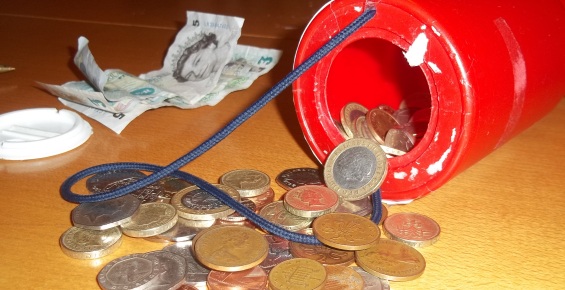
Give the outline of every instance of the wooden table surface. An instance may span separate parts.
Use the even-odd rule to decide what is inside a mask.
[[[71,226],[70,212],[76,205],[62,200],[58,188],[66,178],[79,170],[99,164],[122,161],[138,161],[165,165],[199,144],[240,112],[289,71],[300,34],[324,1],[238,1],[232,0],[202,1],[43,1],[21,0],[2,3],[0,11],[0,63],[15,67],[16,71],[0,74],[0,113],[29,108],[44,107],[65,108],[55,97],[38,88],[35,81],[54,84],[83,79],[72,62],[79,36],[86,36],[98,63],[103,68],[120,68],[135,75],[160,68],[167,48],[185,22],[185,11],[190,10],[240,16],[246,19],[239,43],[281,49],[284,55],[273,71],[259,78],[249,89],[231,94],[216,106],[189,110],[162,108],[146,112],[136,119],[119,135],[85,116],[95,132],[86,143],[69,152],[48,158],[24,161],[0,161],[0,289],[97,289],[96,275],[107,262],[124,255],[161,249],[162,244],[126,237],[122,245],[115,253],[97,260],[76,260],[63,255],[58,243],[60,235]],[[564,145],[565,101],[561,102],[551,113],[518,136],[434,192],[410,204],[389,207],[389,212],[418,212],[434,218],[442,227],[441,239],[432,246],[420,250],[428,262],[425,273],[415,281],[391,283],[392,289],[558,289],[565,286],[565,236],[560,226],[565,211]],[[242,168],[254,168],[265,172],[273,179],[282,170],[295,167],[320,167],[304,140],[295,114],[291,90],[287,90],[217,146],[182,169],[214,183],[226,171]],[[272,180],[272,186],[278,197],[285,192]]]

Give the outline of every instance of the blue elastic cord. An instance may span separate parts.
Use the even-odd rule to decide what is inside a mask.
[[[239,126],[289,86],[301,75],[356,31],[373,18],[376,12],[373,8],[365,11],[349,25],[333,37],[300,65],[292,71],[244,111],[216,133],[197,147],[165,167],[144,163],[126,162],[103,164],[85,169],[73,175],[63,182],[60,189],[61,194],[64,199],[70,202],[80,203],[101,201],[116,198],[147,186],[169,175],[176,176],[194,184],[211,194],[240,213],[265,230],[292,241],[310,244],[321,244],[314,236],[303,235],[286,230],[269,222],[234,200],[228,195],[207,182],[193,175],[178,170],[183,166],[200,156],[225,138]],[[134,169],[155,172],[142,179],[112,191],[87,195],[76,194],[71,191],[73,185],[84,178],[97,173],[124,169]],[[378,214],[373,216],[373,220],[379,222],[381,214],[381,200],[380,190],[373,194],[373,212]]]

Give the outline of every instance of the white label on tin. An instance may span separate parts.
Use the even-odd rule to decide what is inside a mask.
[[[362,11],[362,7],[358,6],[355,6],[354,9],[356,12],[361,12]]]
[[[434,73],[438,74],[442,73],[441,69],[439,69],[439,67],[434,63],[430,61],[427,62],[427,63],[430,68],[431,68]]]
[[[412,168],[410,172],[411,173],[409,179],[411,181],[413,181],[417,175],[419,171],[417,168],[413,167]]]
[[[426,170],[429,175],[432,175],[442,170],[443,168],[443,163],[446,159],[448,155],[451,151],[451,145],[442,155],[440,159],[436,162],[430,165]]]
[[[421,32],[416,38],[412,44],[407,51],[403,53],[410,66],[415,67],[413,66],[418,66],[424,62],[424,57],[427,50],[427,45],[429,41],[424,32]]]
[[[408,174],[405,172],[394,172],[394,178],[397,179],[404,179]]]

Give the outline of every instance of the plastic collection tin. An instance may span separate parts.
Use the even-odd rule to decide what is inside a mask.
[[[401,103],[414,108],[431,110],[425,133],[414,148],[405,155],[388,159],[389,169],[382,190],[384,199],[402,201],[416,199],[436,189],[453,177],[470,166],[543,117],[565,96],[565,4],[558,0],[526,1],[481,0],[475,1],[424,0],[418,2],[398,0],[385,0],[374,3],[352,0],[330,1],[315,14],[303,33],[295,57],[295,66],[301,63],[329,39],[363,12],[368,3],[377,9],[373,19],[298,79],[293,86],[295,108],[305,137],[313,152],[322,164],[330,152],[345,139],[338,130],[340,111],[345,104],[355,101],[370,109],[385,103],[397,110]]]

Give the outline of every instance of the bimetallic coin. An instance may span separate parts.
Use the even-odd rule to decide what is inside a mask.
[[[164,232],[172,228],[176,223],[178,219],[178,214],[174,207],[169,204],[154,202],[152,203],[146,203],[141,205],[139,209],[139,213],[133,217],[131,221],[122,225],[121,226],[122,232],[126,235],[133,237],[147,237],[156,235]]]
[[[164,271],[165,265],[161,264],[160,259],[149,253],[140,254],[136,253],[118,258],[112,261],[102,268],[97,277],[98,282],[100,287],[105,290],[113,290],[117,289],[124,290],[136,290],[147,289],[148,284],[160,274]]]
[[[431,245],[438,240],[440,233],[440,226],[432,219],[424,215],[413,213],[395,213],[386,219],[383,224],[383,231],[388,238],[401,242],[413,247],[423,247]]]
[[[143,289],[166,290],[175,288],[181,285],[184,281],[185,274],[187,269],[186,265],[186,261],[184,257],[168,251],[154,251],[147,254],[152,255],[159,260],[162,271],[156,275],[156,277],[146,284],[146,288]]]
[[[354,138],[345,141],[339,145],[331,152],[327,158],[324,169],[324,176],[327,187],[334,191],[345,200],[357,200],[365,198],[375,192],[383,182],[387,172],[388,166],[385,154],[379,145],[367,139],[358,138]]]
[[[307,218],[320,216],[335,210],[339,204],[339,196],[332,190],[324,186],[316,185],[305,185],[296,187],[288,191],[284,196],[284,206],[292,214]]]
[[[356,266],[352,266],[351,268],[355,271],[361,275],[364,281],[364,285],[363,289],[366,290],[390,290],[390,287],[386,280],[381,279],[367,272],[360,267]]]
[[[197,261],[194,256],[192,250],[192,242],[184,242],[172,244],[163,248],[163,251],[168,251],[184,257],[186,262],[186,268],[185,281],[187,284],[201,288],[202,287],[206,287],[206,280],[210,270],[206,268]]]
[[[302,258],[298,258],[285,261],[274,267],[269,274],[269,288],[275,290],[314,290],[323,289],[327,276],[325,268],[321,263],[310,259]]]
[[[368,126],[365,116],[359,116],[355,121],[353,134],[354,132],[354,138],[363,138],[378,142],[376,139],[374,139]]]
[[[377,225],[367,218],[347,213],[330,213],[316,218],[313,223],[313,231],[315,236],[324,244],[338,249],[355,251],[370,248],[380,239],[380,231]]]
[[[252,197],[257,196],[262,194],[270,188],[270,179],[268,175],[262,172],[257,170],[247,169],[241,169],[239,170],[235,170],[228,172],[221,176],[220,183],[226,185],[230,186],[236,189],[239,193],[241,197]]]
[[[349,251],[341,250],[333,248],[323,245],[315,245],[305,244],[294,242],[290,242],[289,248],[291,253],[293,257],[300,258],[306,258],[314,260],[324,265],[337,265],[348,266],[354,262],[354,251]]]
[[[412,280],[420,276],[424,271],[426,264],[424,257],[415,249],[403,243],[387,239],[380,239],[380,241],[370,248],[355,252],[355,258],[357,265],[369,273],[382,279],[393,281],[405,281]]]
[[[264,206],[259,213],[259,215],[271,222],[276,224],[288,230],[292,231],[296,231],[309,227],[313,219],[297,216],[289,212],[284,206],[283,201],[276,201]]]
[[[340,118],[342,126],[344,131],[348,136],[353,137],[354,135],[354,130],[355,126],[354,124],[356,119],[361,116],[365,116],[368,111],[368,109],[362,105],[354,102],[352,102],[345,105],[340,112]]]
[[[186,188],[180,191],[173,196],[170,203],[175,207],[178,212],[180,217],[192,220],[214,220],[218,218],[225,217],[235,212],[234,210],[206,191],[194,185]],[[213,185],[237,201],[241,200],[240,199],[239,193],[232,187],[220,184],[215,184]]]
[[[362,276],[351,268],[349,267],[337,265],[325,265],[327,276],[326,282],[324,286],[324,290],[363,290],[364,282]]]
[[[122,241],[122,232],[116,227],[103,230],[92,230],[75,227],[72,227],[63,233],[60,239],[60,246],[63,252],[71,258],[80,259],[96,259],[107,255],[118,249]]]
[[[112,199],[98,202],[87,203],[83,203],[74,208],[71,213],[71,219],[74,226],[87,229],[98,230],[102,230],[112,228],[121,225],[130,221],[139,208],[141,201],[132,195],[127,194],[127,195]]]
[[[236,272],[225,272],[212,270],[208,276],[207,283],[209,290],[237,290],[241,289],[250,290],[262,290],[266,289],[268,282],[268,274],[261,268],[257,266],[250,269]]]
[[[385,137],[387,132],[391,129],[395,127],[400,125],[393,116],[389,113],[385,111],[377,108],[371,110],[366,114],[367,124],[370,132],[375,140],[380,144],[384,144]]]
[[[281,172],[275,179],[278,184],[282,187],[287,190],[300,186],[305,185],[323,185],[323,176],[321,171],[317,169],[313,168],[294,168],[290,169],[287,169]]]
[[[203,231],[201,236],[194,242],[194,252],[197,259],[204,265],[209,268],[214,270],[232,272],[237,271],[241,271],[252,268],[258,265],[267,257],[268,251],[268,244],[262,234],[255,230],[246,227],[236,226],[216,226]]]

